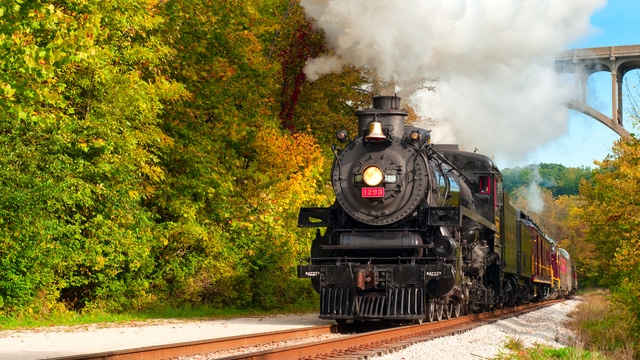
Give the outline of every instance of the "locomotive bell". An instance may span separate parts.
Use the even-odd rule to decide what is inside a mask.
[[[382,123],[378,121],[374,121],[369,124],[369,134],[365,136],[365,140],[368,141],[382,141],[387,140],[387,138],[383,131],[382,127]]]

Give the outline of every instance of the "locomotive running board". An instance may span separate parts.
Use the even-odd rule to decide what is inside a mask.
[[[487,219],[480,215],[465,207],[461,207],[462,213],[462,215],[472,220],[477,222],[491,230],[495,232],[498,230],[495,224],[487,220]]]
[[[465,207],[460,206],[458,207],[430,207],[428,211],[428,225],[437,226],[461,226],[463,217],[466,217],[485,226],[493,231],[497,231],[495,225],[476,213]]]

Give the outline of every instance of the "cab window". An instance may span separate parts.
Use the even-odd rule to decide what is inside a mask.
[[[482,194],[490,194],[491,192],[491,186],[490,177],[486,175],[484,175],[479,177],[479,193]]]

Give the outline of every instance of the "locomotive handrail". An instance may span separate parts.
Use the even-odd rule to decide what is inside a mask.
[[[422,231],[425,229],[419,228],[396,228],[374,229],[370,229],[367,228],[363,229],[334,229],[333,231],[334,233],[351,232],[355,233],[364,232],[364,233],[369,232],[407,232]]]
[[[434,244],[410,245],[394,245],[388,244],[390,245],[381,244],[383,245],[320,245],[320,249],[402,249],[406,248],[411,249],[428,248],[432,248]]]
[[[422,257],[403,257],[399,256],[393,257],[341,257],[340,260],[342,262],[359,261],[380,260],[408,261],[425,260],[433,261],[431,260],[437,260],[438,258],[434,256]],[[313,257],[309,258],[304,258],[300,259],[300,263],[309,263],[312,261],[336,261],[336,257]]]

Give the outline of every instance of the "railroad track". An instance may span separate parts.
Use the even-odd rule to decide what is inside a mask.
[[[439,337],[460,333],[504,318],[518,315],[563,301],[555,300],[542,303],[524,305],[516,307],[460,317],[444,321],[397,327],[354,334],[289,346],[275,346],[271,349],[245,352],[239,354],[222,357],[227,360],[252,359],[299,359],[362,358],[379,355],[407,347],[415,343],[429,340]],[[54,360],[146,360],[179,358],[198,354],[217,353],[241,348],[262,347],[266,344],[280,343],[303,338],[314,338],[344,330],[338,329],[336,324],[298,329],[272,332],[190,342],[72,356],[52,358]],[[352,327],[345,332],[355,331]]]

